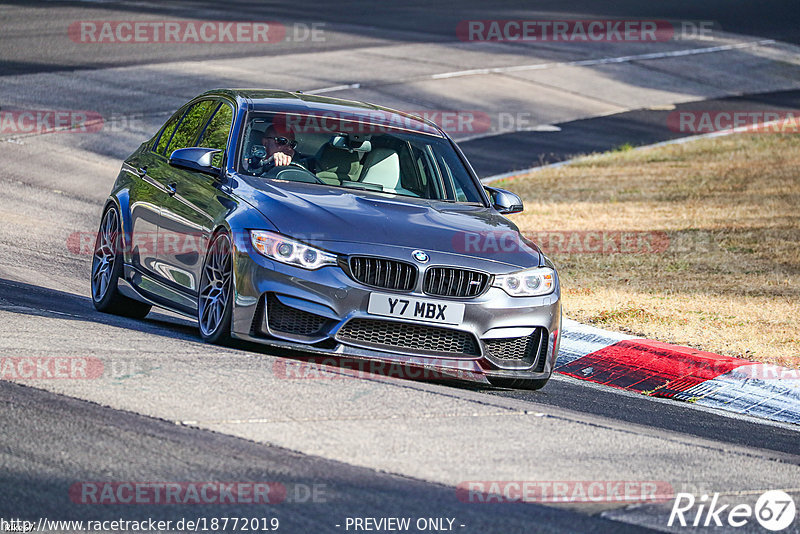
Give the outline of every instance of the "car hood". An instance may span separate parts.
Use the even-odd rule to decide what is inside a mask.
[[[491,208],[474,205],[460,204],[353,190],[323,185],[292,182],[269,182],[265,180],[246,181],[251,187],[244,187],[248,202],[261,212],[274,226],[278,232],[308,243],[321,245],[335,252],[348,253],[348,248],[336,245],[343,242],[394,246],[464,255],[524,267],[542,265],[544,260],[537,246],[519,235],[517,226]]]

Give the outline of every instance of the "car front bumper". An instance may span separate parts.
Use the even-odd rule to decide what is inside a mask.
[[[510,297],[502,289],[491,287],[475,298],[451,298],[425,295],[420,288],[396,295],[436,301],[450,301],[464,304],[463,320],[457,325],[376,316],[367,312],[371,293],[394,293],[389,290],[367,286],[353,279],[340,266],[328,266],[311,271],[275,262],[256,253],[245,244],[237,244],[235,259],[235,296],[231,334],[239,339],[321,355],[328,355],[400,365],[434,371],[430,376],[441,376],[486,383],[492,378],[546,379],[551,375],[558,352],[561,315],[560,288],[557,280],[555,291],[549,295],[537,297]],[[431,253],[431,265],[460,265],[453,255]],[[382,257],[394,258],[398,256],[396,247],[388,247],[377,254]],[[402,342],[393,341],[395,332],[414,333]],[[374,334],[366,337],[352,334],[376,325]],[[452,349],[454,339],[461,340],[468,349],[461,351]],[[483,266],[494,270],[508,268],[487,261]],[[449,346],[451,350],[435,350],[440,346]],[[375,256],[375,247],[369,247],[369,252]],[[402,257],[410,257],[410,252],[403,251]]]

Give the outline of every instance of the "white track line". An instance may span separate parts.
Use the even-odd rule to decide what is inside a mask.
[[[462,70],[429,75],[422,78],[436,80],[478,75],[497,74],[575,66],[590,66],[631,62],[636,61],[658,59],[721,52],[775,44],[775,39],[765,39],[757,41],[718,46],[633,55],[561,62],[543,63],[536,64]],[[351,83],[305,91],[306,94],[314,95],[364,87],[371,84]],[[400,81],[396,83],[404,83]]]
[[[565,62],[543,63],[528,65],[464,70],[432,75],[431,79],[442,79],[466,76],[548,69],[561,67],[578,66],[590,66],[675,57],[712,53],[775,44],[776,40],[766,39],[757,41],[712,47],[678,50],[663,52],[624,56]]]
[[[343,90],[350,89],[357,89],[361,87],[361,83],[355,83],[351,84],[348,84],[332,86],[313,90],[308,91],[304,91],[305,94],[309,94],[314,95]]]

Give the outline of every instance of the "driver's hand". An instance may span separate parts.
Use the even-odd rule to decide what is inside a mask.
[[[289,155],[282,152],[276,152],[272,157],[275,166],[284,166],[289,165],[292,161],[292,156]]]

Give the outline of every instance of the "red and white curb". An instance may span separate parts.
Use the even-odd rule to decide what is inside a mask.
[[[800,370],[754,362],[604,330],[565,319],[562,324],[561,345],[555,372],[565,375],[647,395],[695,403],[702,406],[730,411],[787,423],[800,424]]]

